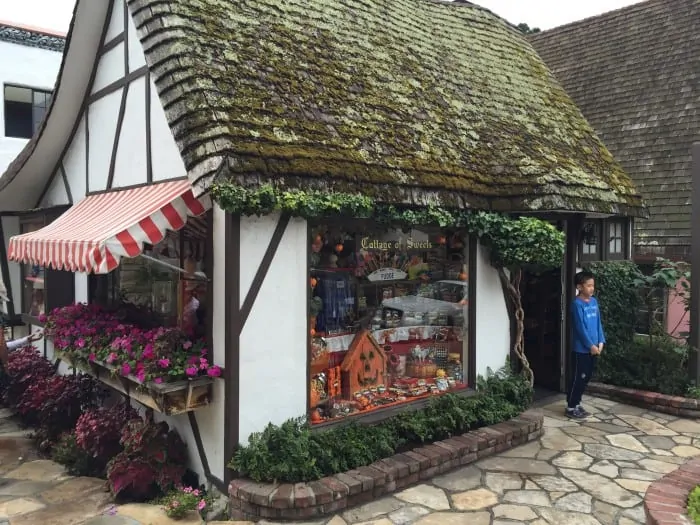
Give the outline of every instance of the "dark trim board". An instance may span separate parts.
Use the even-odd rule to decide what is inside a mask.
[[[123,77],[94,93],[87,98],[87,105],[91,104],[128,85],[139,78],[146,75],[149,71],[148,66],[143,66],[131,72],[130,72]]]
[[[468,245],[468,282],[470,283],[468,287],[468,303],[467,322],[468,326],[467,375],[467,384],[470,388],[474,388],[476,384],[477,351],[476,347],[477,315],[477,305],[478,253],[478,238],[473,235],[469,236]]]
[[[71,190],[66,171],[62,163],[60,163],[59,167],[65,188],[66,193],[69,205],[73,205],[73,199]]]
[[[146,140],[147,174],[146,180],[149,184],[153,182],[152,144],[151,131],[151,76],[150,71],[146,73],[145,84],[145,127],[146,135],[145,140]]]
[[[240,217],[227,214],[224,223],[224,241],[225,261],[228,271],[225,272],[225,319],[229,321],[224,325],[225,343],[225,383],[224,406],[224,484],[228,485],[232,478],[233,471],[228,468],[228,463],[232,457],[239,442],[239,408],[240,394],[239,390],[240,336],[242,327],[240,323],[240,262],[241,258],[240,241]]]
[[[124,120],[129,89],[130,85],[127,84],[123,89],[120,104],[115,133],[113,140],[108,176],[106,184],[106,189],[108,190],[112,189],[115,172],[116,161],[121,133]]]
[[[126,37],[126,32],[122,33],[123,34],[118,35],[103,45],[99,52],[99,56],[101,57],[110,51],[115,48],[121,43],[125,41]],[[110,12],[110,18],[111,16],[111,10]]]

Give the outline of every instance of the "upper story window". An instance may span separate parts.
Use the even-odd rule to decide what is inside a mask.
[[[6,137],[30,139],[38,128],[51,101],[52,92],[24,87],[9,85],[4,85],[4,125]]]
[[[615,221],[615,222],[608,222],[608,254],[610,259],[619,259],[624,258],[624,242],[625,238],[624,233],[624,222]]]

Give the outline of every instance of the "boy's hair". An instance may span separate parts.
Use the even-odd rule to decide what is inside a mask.
[[[591,272],[583,270],[585,271],[578,272],[575,277],[575,285],[577,286],[582,285],[587,281],[595,278],[594,277],[594,276]]]

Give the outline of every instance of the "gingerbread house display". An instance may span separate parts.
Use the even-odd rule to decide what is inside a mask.
[[[355,393],[364,391],[385,384],[387,365],[387,358],[384,351],[368,330],[362,330],[355,336],[341,365],[341,380],[343,397],[351,400]]]

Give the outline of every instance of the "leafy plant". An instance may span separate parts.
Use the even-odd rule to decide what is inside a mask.
[[[289,420],[279,425],[268,425],[263,432],[251,435],[247,445],[238,449],[229,466],[241,474],[256,481],[296,482],[313,480],[366,465],[404,450],[460,434],[472,429],[509,419],[521,413],[532,401],[532,390],[527,379],[505,368],[495,373],[490,373],[479,381],[481,391],[470,397],[448,394],[434,398],[425,409],[405,412],[371,426],[351,424],[313,433],[310,426],[303,418]]]
[[[28,388],[32,385],[43,382],[47,378],[54,374],[53,365],[41,355],[35,347],[23,347],[9,354],[7,365],[4,369],[2,375],[2,383],[3,401],[7,407],[15,408]]]
[[[177,488],[168,493],[160,502],[167,516],[174,519],[180,519],[186,517],[188,513],[195,511],[199,513],[202,518],[212,504],[213,498],[201,488],[194,488],[186,486]]]
[[[139,414],[127,403],[122,403],[114,406],[95,408],[85,411],[78,419],[75,428],[75,437],[77,445],[91,457],[95,463],[102,465],[103,469],[112,458],[122,451],[120,440],[121,430],[127,422],[137,418]]]
[[[58,463],[66,467],[68,474],[75,476],[102,477],[104,474],[104,464],[100,465],[93,457],[77,444],[75,433],[66,433],[60,437],[58,441],[52,448],[52,459]]]
[[[140,500],[152,499],[153,495],[166,493],[181,482],[185,473],[186,453],[186,446],[176,432],[171,430],[165,422],[158,423],[136,419],[127,422],[122,431],[120,443],[124,449],[107,464],[107,476],[112,493],[116,496],[127,496],[131,499]]]
[[[700,525],[700,486],[696,486],[690,493],[688,499],[687,507],[688,515],[693,521],[696,525]]]
[[[100,383],[90,376],[81,374],[72,376],[64,376],[54,375],[43,378],[29,386],[19,400],[15,408],[17,412],[26,423],[38,426],[36,434],[42,449],[47,450],[60,435],[73,429],[83,410],[96,406],[105,397],[105,392]]]

